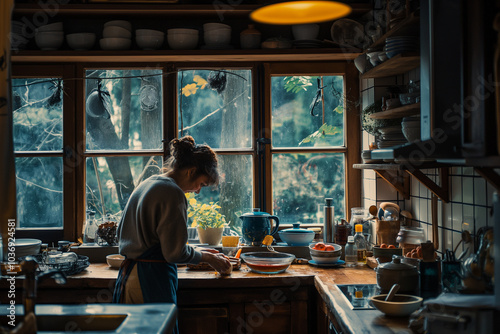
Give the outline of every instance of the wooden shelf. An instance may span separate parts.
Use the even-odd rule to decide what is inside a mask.
[[[139,4],[109,3],[69,4],[58,4],[57,9],[51,8],[43,8],[35,4],[16,4],[13,13],[15,16],[28,15],[33,15],[42,12],[57,12],[57,15],[72,16],[76,15],[123,16],[151,16],[174,17],[176,18],[183,17],[203,16],[208,17],[219,17],[222,21],[223,17],[240,18],[248,17],[252,11],[262,6],[262,4],[237,4],[231,5],[231,2],[222,2],[218,5],[216,1],[214,4],[175,4],[170,3],[161,4],[145,3]],[[352,15],[358,15],[363,14],[371,10],[371,4],[349,4],[352,8]]]
[[[148,51],[142,50],[108,51],[99,50],[81,51],[64,50],[58,51],[25,50],[19,51],[12,51],[11,60],[15,63],[32,62],[43,63],[94,62],[161,62],[172,61],[193,62],[212,61],[210,62],[245,61],[339,61],[351,60],[357,57],[359,53],[341,49],[320,48],[322,49],[269,49],[247,50],[160,50]]]
[[[382,36],[369,47],[372,48],[377,48],[382,46],[385,44],[386,38],[396,36],[419,36],[419,26],[420,20],[419,13],[410,13],[409,16],[398,23],[391,29]]]
[[[415,54],[399,54],[389,59],[373,68],[361,75],[361,79],[378,78],[385,77],[402,74],[416,68],[420,66],[420,56]]]
[[[420,103],[416,103],[416,104],[407,105],[391,109],[385,111],[379,112],[369,115],[370,118],[377,119],[386,119],[399,118],[416,115],[420,113]]]

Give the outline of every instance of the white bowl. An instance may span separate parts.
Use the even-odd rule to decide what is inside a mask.
[[[15,254],[16,258],[18,258],[30,255],[34,255],[39,254],[42,241],[38,239],[22,238],[16,238],[15,243]]]
[[[168,34],[167,37],[168,44],[171,49],[178,50],[189,50],[194,49],[197,47],[199,38],[198,35],[176,33],[178,34]]]
[[[313,247],[317,244],[312,242],[309,246],[310,254],[311,257],[316,263],[321,264],[330,264],[335,263],[340,259],[342,252],[342,246],[332,243],[325,243],[325,245],[330,245],[334,247],[334,251],[324,251],[313,249]]]
[[[66,40],[69,47],[74,50],[87,50],[92,49],[95,43],[96,37],[97,36],[93,33],[72,33],[74,34],[70,34],[66,35]]]
[[[38,47],[42,50],[55,50],[59,49],[62,45],[64,40],[64,32],[60,31],[56,32],[37,32],[35,36],[35,41]]]
[[[63,31],[63,23],[61,22],[50,23],[52,24],[43,25],[41,26],[36,29],[37,32],[50,32],[59,31]]]
[[[317,38],[319,31],[320,26],[317,24],[300,24],[298,25],[292,25],[292,32],[295,40],[313,40]]]
[[[141,36],[148,36],[161,37],[163,38],[165,34],[161,31],[149,29],[136,29],[135,32],[136,37]]]
[[[204,39],[206,46],[226,45],[230,44],[231,40],[231,30],[225,29],[215,29],[217,30],[212,30],[204,33]]]
[[[392,316],[408,316],[415,311],[420,308],[423,298],[416,296],[400,294],[397,294],[394,296],[392,301],[385,301],[387,294],[383,294],[379,295],[376,295],[369,298],[372,305],[380,311],[387,315]]]
[[[104,39],[100,39],[99,43],[102,50],[126,50],[130,49],[131,43],[131,39],[123,38],[102,38]]]
[[[121,264],[124,260],[125,258],[123,255],[119,254],[111,254],[106,256],[106,260],[108,265],[113,268],[120,268]]]
[[[136,36],[136,42],[138,47],[145,50],[155,50],[160,48],[163,44],[164,40],[164,36],[158,36],[142,35],[140,36]]]
[[[316,263],[321,264],[332,264],[338,262],[341,256],[342,255],[334,256],[318,256],[310,254],[311,257]]]
[[[106,38],[127,38],[131,39],[132,35],[130,31],[122,27],[118,26],[113,26],[112,25],[105,27],[103,30],[103,37]]]
[[[199,35],[199,31],[197,29],[181,28],[172,28],[174,29],[169,29],[168,28],[167,33],[172,35],[175,34],[186,34],[195,35]]]
[[[219,23],[207,23],[203,24],[203,26],[204,32],[213,30],[222,29],[231,30],[231,26],[225,24]]]
[[[109,21],[104,24],[104,27],[113,26],[118,26],[123,28],[126,29],[131,32],[132,30],[132,26],[130,22],[129,21],[121,20],[112,20],[114,21]]]

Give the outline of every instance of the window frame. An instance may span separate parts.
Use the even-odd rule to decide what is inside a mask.
[[[132,156],[157,155],[165,159],[168,155],[168,145],[163,145],[162,151],[148,150],[106,153],[102,152],[86,152],[85,137],[85,71],[90,68],[109,69],[123,69],[154,68],[161,69],[166,73],[175,73],[179,69],[213,69],[228,68],[252,70],[252,148],[243,150],[214,150],[220,155],[253,155],[253,205],[264,211],[272,210],[272,152],[289,153],[288,148],[273,148],[265,141],[271,139],[271,120],[270,75],[326,75],[335,74],[344,75],[344,88],[349,101],[359,101],[359,75],[353,63],[347,60],[343,62],[227,62],[142,62],[134,63],[112,62],[76,62],[65,64],[29,63],[13,63],[12,77],[60,77],[73,80],[64,80],[65,97],[63,101],[63,163],[64,167],[63,186],[64,197],[63,230],[54,231],[50,230],[33,229],[18,231],[17,237],[33,237],[46,241],[67,240],[75,240],[81,237],[85,218],[86,205],[85,184],[85,157],[111,155]],[[344,110],[345,117],[344,130],[344,148],[316,149],[312,148],[294,149],[293,152],[301,151],[318,152],[341,152],[345,154],[345,216],[351,215],[347,208],[361,206],[361,171],[352,168],[352,164],[360,162],[360,141],[361,137],[359,115],[359,111],[347,104]],[[178,88],[176,75],[164,75],[162,80],[163,106],[163,117],[162,121],[163,141],[167,143],[177,136],[178,119],[177,98]]]

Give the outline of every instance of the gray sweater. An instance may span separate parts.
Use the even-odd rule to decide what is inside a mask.
[[[196,264],[200,262],[202,256],[201,252],[186,244],[188,238],[187,233],[187,201],[184,193],[172,179],[165,176],[155,175],[142,182],[132,193],[124,210],[118,229],[119,245],[120,253],[132,259],[137,258],[148,249],[157,244],[161,244],[162,253],[166,261],[170,263],[191,263]]]

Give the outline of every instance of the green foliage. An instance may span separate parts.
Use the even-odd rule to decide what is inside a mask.
[[[188,210],[188,217],[192,219],[191,227],[200,227],[204,229],[210,228],[214,228],[223,227],[226,222],[225,216],[220,213],[219,210],[221,207],[215,202],[209,202],[208,204],[199,202],[195,199],[193,193],[187,193],[186,197],[188,200],[189,205]]]
[[[290,77],[284,77],[285,84],[284,87],[286,92],[298,93],[299,92],[303,90],[303,91],[307,91],[308,87],[312,86],[312,77],[308,76],[294,76]]]
[[[308,136],[302,140],[299,144],[300,145],[307,143],[313,143],[318,145],[325,144],[323,145],[328,145],[328,141],[327,136],[334,136],[342,133],[342,131],[336,127],[325,123],[319,129]]]

